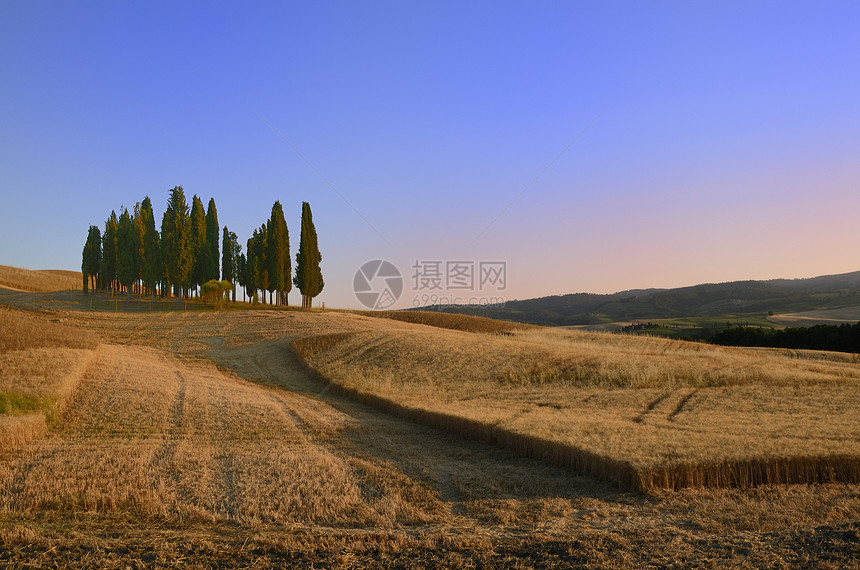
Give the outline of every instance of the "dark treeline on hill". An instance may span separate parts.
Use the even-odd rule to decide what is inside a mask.
[[[593,325],[612,322],[689,317],[714,317],[727,314],[748,313],[783,313],[860,304],[860,272],[839,275],[825,276],[808,279],[781,279],[766,281],[745,281],[698,285],[674,289],[651,289],[626,291],[612,294],[579,293],[529,299],[508,301],[501,307],[472,307],[468,306],[422,307],[417,310],[437,310],[495,318],[546,326]]]
[[[806,328],[789,328],[778,330],[754,327],[735,327],[724,330],[716,334],[710,341],[715,344],[730,346],[763,347],[820,350],[835,351],[853,353],[860,353],[860,323],[852,325],[847,324],[837,325],[818,325]]]
[[[215,201],[210,199],[205,209],[200,198],[195,194],[189,207],[182,186],[171,189],[158,232],[150,197],[135,205],[132,214],[124,207],[119,217],[112,211],[102,232],[98,226],[90,225],[82,256],[83,289],[122,292],[144,296],[175,297],[179,300],[191,298],[195,293],[220,301],[222,293],[232,293],[232,300],[236,302],[236,284],[243,288],[243,295],[255,303],[260,302],[270,304],[287,305],[289,293],[294,283],[302,294],[302,306],[310,308],[312,299],[322,291],[324,285],[319,265],[321,258],[308,202],[303,202],[301,237],[295,279],[292,274],[289,233],[280,201],[274,203],[269,220],[256,229],[247,241],[247,251],[243,253],[237,235],[226,226],[220,229]]]

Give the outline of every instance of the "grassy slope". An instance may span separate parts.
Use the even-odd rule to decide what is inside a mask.
[[[85,368],[94,356],[94,350],[98,344],[98,339],[95,335],[44,321],[21,312],[0,307],[0,451],[15,448],[45,432],[47,420],[51,418],[58,407],[64,404],[79,382]]]
[[[78,272],[59,270],[31,270],[8,266],[0,265],[0,287],[7,287],[19,290],[33,292],[48,292],[68,290],[79,290],[82,286],[82,274]]]
[[[477,316],[463,315],[430,311],[358,311],[357,314],[377,318],[390,319],[410,323],[426,325],[434,327],[467,332],[502,333],[533,328],[529,325],[508,321]]]
[[[641,490],[692,485],[725,486],[838,479],[860,481],[860,419],[855,413],[860,401],[860,366],[849,357],[836,354],[747,351],[674,341],[547,330],[517,331],[512,338],[423,329],[404,329],[333,335],[295,340],[293,345],[323,375],[356,396],[409,417],[486,440],[502,442],[530,455],[549,458]]]

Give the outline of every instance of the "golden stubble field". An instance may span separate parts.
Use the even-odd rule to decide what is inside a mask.
[[[516,330],[504,336],[472,334],[426,327],[413,327],[297,340],[294,344],[324,376],[352,390],[395,401],[443,426],[445,417],[468,419],[479,433],[483,427],[487,437],[509,442],[538,456],[555,458],[639,490],[693,486],[745,486],[766,482],[860,481],[860,365],[854,355],[790,351],[743,350],[670,340],[551,329]]]
[[[291,341],[337,335],[319,354],[343,366],[345,344],[392,336],[423,344],[427,327],[351,314],[268,311],[117,313],[82,310],[86,304],[72,294],[45,297],[0,293],[0,301],[36,311],[39,319],[61,321],[67,329],[95,332],[102,340],[45,436],[3,454],[0,466],[0,561],[29,567],[84,566],[117,567],[224,566],[433,567],[627,567],[645,564],[665,566],[856,566],[860,548],[860,487],[851,484],[769,485],[748,489],[687,489],[639,494],[548,462],[525,458],[500,446],[476,442],[391,415],[347,397],[306,368],[291,348]],[[549,380],[526,387],[514,373],[505,379],[462,378],[507,390],[532,390],[527,407],[558,399]],[[392,356],[364,345],[353,352],[352,363],[361,364]],[[478,343],[538,341],[473,335]],[[668,393],[689,388],[682,383],[667,386]],[[432,359],[415,366],[437,366]]]
[[[29,270],[0,264],[0,287],[13,289],[21,291],[40,292],[52,292],[62,290],[79,290],[82,285],[82,274],[78,272],[62,270]]]

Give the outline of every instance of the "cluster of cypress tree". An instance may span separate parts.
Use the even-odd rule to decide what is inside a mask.
[[[97,226],[90,226],[82,257],[83,290],[96,289],[149,295],[175,296],[179,299],[187,298],[206,282],[219,279],[219,226],[214,199],[210,199],[205,212],[202,201],[195,194],[189,209],[182,186],[171,189],[160,232],[156,228],[150,197],[136,205],[131,215],[125,208],[118,219],[114,211],[106,222],[103,234]],[[265,292],[269,292],[269,302],[286,306],[293,283],[302,291],[303,307],[310,307],[312,298],[321,292],[324,284],[319,266],[321,259],[308,202],[303,202],[301,239],[297,262],[296,277],[292,278],[289,245],[289,234],[281,203],[276,201],[272,208],[270,219],[255,231],[247,243],[247,254],[243,254],[236,234],[224,226],[222,233],[220,278],[229,282],[232,293],[232,301],[236,300],[235,284],[242,286],[250,300],[266,302]]]

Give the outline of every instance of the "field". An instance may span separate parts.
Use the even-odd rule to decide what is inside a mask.
[[[45,433],[48,422],[64,404],[75,388],[98,346],[98,338],[92,334],[56,325],[18,311],[13,311],[0,306],[0,451],[17,448],[24,443]]]
[[[828,483],[725,488],[690,486],[672,492],[655,483],[647,493],[518,448],[500,436],[495,443],[469,437],[455,425],[440,429],[421,423],[431,417],[460,417],[474,426],[495,425],[495,434],[523,433],[570,442],[570,422],[587,435],[582,441],[644,469],[671,457],[671,450],[699,461],[710,454],[772,454],[784,444],[792,454],[858,452],[857,419],[844,410],[856,405],[858,367],[849,357],[722,349],[664,340],[525,329],[487,333],[446,322],[444,328],[341,312],[172,310],[123,312],[122,304],[96,311],[81,293],[38,295],[0,291],[0,303],[19,309],[8,313],[26,321],[3,357],[41,350],[81,351],[91,356],[70,389],[47,388],[65,402],[43,434],[3,453],[0,465],[0,561],[30,567],[304,566],[331,567],[565,567],[695,566],[856,567],[860,551],[860,484]],[[708,445],[708,436],[727,430],[724,440]],[[49,348],[72,339],[84,346]],[[299,358],[293,346],[306,355],[314,370]],[[427,417],[409,417],[408,410],[423,410]],[[385,413],[386,401],[402,406]]]
[[[733,327],[744,326],[782,329],[783,325],[779,323],[780,316],[769,317],[767,313],[727,313],[704,317],[688,317],[665,319],[649,319],[633,321],[612,322],[590,325],[576,325],[565,327],[565,329],[592,332],[625,332],[630,334],[687,340],[707,340],[723,330]]]
[[[829,309],[824,309],[813,311],[775,315],[769,318],[769,320],[779,325],[795,327],[804,327],[822,324],[827,325],[838,325],[842,323],[855,324],[860,320],[860,305]]]
[[[10,288],[30,292],[51,292],[63,290],[79,290],[82,286],[82,274],[78,272],[59,270],[30,270],[10,266],[0,265],[0,287]]]
[[[854,356],[841,354],[747,351],[660,339],[541,329],[514,332],[501,337],[425,329],[392,329],[295,341],[300,352],[326,377],[347,389],[398,403],[406,414],[444,427],[448,423],[474,437],[498,440],[533,455],[579,468],[638,491],[691,486],[745,486],[758,483],[815,482],[826,478],[860,483],[860,366]]]

